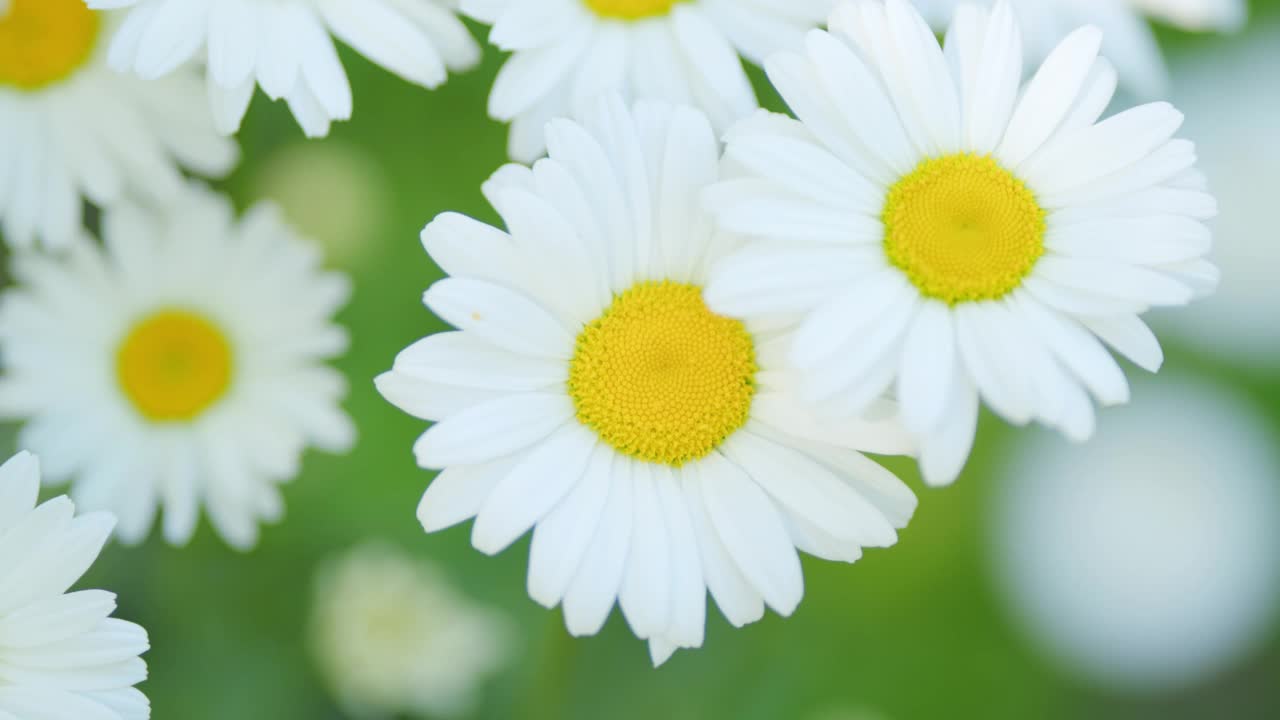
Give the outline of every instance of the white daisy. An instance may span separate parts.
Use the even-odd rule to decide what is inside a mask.
[[[101,207],[110,207],[129,194],[162,200],[178,192],[183,181],[179,167],[217,177],[229,171],[239,156],[234,144],[218,136],[199,99],[204,91],[198,76],[186,68],[157,84],[117,75],[108,69],[101,36],[108,31],[112,19],[86,9],[81,0],[12,0],[7,9],[0,9],[0,155],[0,229],[10,245],[24,249],[39,242],[58,249],[82,232],[82,203],[86,199]]]
[[[1011,0],[1022,29],[1029,63],[1037,63],[1044,59],[1069,32],[1088,23],[1100,27],[1106,36],[1103,52],[1116,66],[1125,87],[1144,98],[1161,97],[1168,91],[1169,79],[1157,40],[1144,16],[1148,16],[1190,31],[1234,31],[1244,26],[1248,12],[1246,0]],[[961,3],[974,1],[990,6],[993,0],[914,0],[934,29],[945,30]]]
[[[767,63],[768,75],[800,119],[763,114],[734,129],[725,152],[743,176],[716,187],[709,198],[724,229],[755,235],[758,241],[717,267],[706,294],[713,309],[739,318],[786,311],[806,314],[790,349],[790,361],[804,372],[803,395],[827,415],[854,415],[894,382],[908,428],[923,438],[923,470],[932,484],[953,481],[971,448],[980,398],[1013,423],[1040,420],[1081,441],[1092,434],[1095,416],[1086,390],[1106,405],[1128,401],[1127,380],[1098,338],[1149,371],[1162,365],[1161,348],[1139,316],[1151,307],[1181,305],[1216,285],[1217,271],[1204,257],[1212,239],[1202,221],[1216,213],[1189,141],[1174,138],[1183,117],[1167,103],[1142,106],[1099,121],[1115,87],[1115,72],[1098,54],[1102,33],[1089,26],[1069,35],[1021,92],[1020,38],[1009,3],[1001,2],[991,14],[975,6],[962,6],[943,49],[907,0],[869,1],[838,6],[828,32],[812,31],[804,53],[779,53]],[[832,282],[834,261],[857,280]],[[761,267],[785,267],[788,273],[761,273]]]
[[[616,96],[590,113],[584,124],[558,119],[546,129],[551,159],[500,170],[484,189],[510,229],[507,233],[456,214],[443,214],[423,230],[428,253],[451,275],[426,291],[425,304],[460,330],[433,335],[406,349],[377,383],[384,396],[414,416],[438,422],[414,446],[421,467],[442,470],[423,498],[418,517],[430,532],[476,517],[471,541],[483,553],[497,553],[534,528],[528,578],[531,597],[550,608],[563,603],[566,625],[575,636],[598,632],[616,599],[636,636],[648,640],[656,664],[678,648],[702,644],[707,589],[735,626],[758,620],[766,604],[784,616],[795,610],[803,591],[797,548],[825,558],[853,562],[865,546],[890,546],[915,509],[915,497],[903,483],[856,450],[899,454],[909,450],[909,438],[892,418],[893,408],[878,409],[879,418],[820,428],[787,393],[791,378],[778,369],[784,344],[764,322],[750,325],[710,313],[700,295],[708,267],[731,243],[696,206],[700,191],[717,178],[718,145],[707,117],[694,110],[642,105],[631,115]]]
[[[284,510],[277,485],[296,476],[301,451],[311,443],[336,452],[350,447],[354,431],[338,404],[346,389],[342,376],[321,362],[345,350],[347,334],[330,319],[350,294],[346,276],[321,272],[319,252],[295,237],[273,206],[259,205],[238,222],[228,200],[193,186],[159,214],[125,206],[104,215],[105,248],[76,242],[65,259],[19,256],[13,267],[19,285],[0,296],[0,339],[3,343],[4,372],[0,379],[0,416],[26,421],[19,442],[45,456],[47,474],[55,481],[75,480],[71,495],[85,508],[112,510],[120,518],[119,538],[132,544],[147,536],[159,506],[164,506],[164,534],[169,543],[183,543],[192,536],[201,504],[226,542],[244,549],[256,543],[259,521],[276,521]]]
[[[514,55],[500,71],[490,99],[489,112],[496,119],[512,123],[509,154],[520,162],[530,162],[544,153],[543,125],[552,118],[580,114],[602,93],[621,92],[626,98],[651,99],[697,106],[707,113],[718,132],[759,106],[738,55],[757,63],[781,47],[798,47],[804,32],[820,24],[836,0],[541,0],[461,0],[462,12],[493,26],[489,41]]]
[[[480,59],[479,47],[455,13],[457,0],[157,0],[83,0],[95,8],[133,8],[112,40],[111,63],[115,68],[149,78],[162,77],[196,56],[207,61],[209,98],[219,131],[229,134],[237,131],[257,85],[273,100],[284,99],[307,137],[327,136],[331,122],[350,119],[352,112],[351,88],[330,35],[344,42],[373,62],[412,83],[431,89],[443,84],[449,71],[468,69]]]
[[[513,627],[507,618],[464,597],[438,567],[413,559],[395,547],[371,542],[352,549],[327,563],[316,578],[311,626],[314,655],[342,706],[355,717],[395,717],[403,715],[439,717],[469,714],[475,707],[484,681],[511,659]]]
[[[137,625],[110,617],[116,608],[115,594],[99,590],[68,591],[93,564],[111,533],[115,521],[107,512],[76,516],[73,502],[62,496],[36,506],[41,474],[37,458],[23,451],[0,466],[0,717],[17,720],[144,720],[150,716],[149,700],[133,686],[147,678],[146,664],[139,656],[149,649],[146,631]]]
[[[1245,659],[1272,635],[1280,594],[1280,566],[1274,561],[1280,551],[1280,464],[1270,420],[1245,398],[1203,381],[1164,379],[1134,385],[1140,402],[1108,414],[1100,423],[1102,431],[1087,453],[1074,452],[1049,434],[1037,434],[1020,443],[998,479],[990,547],[1000,588],[1032,639],[1065,668],[1097,684],[1136,691],[1178,690],[1189,684],[1208,681]]]

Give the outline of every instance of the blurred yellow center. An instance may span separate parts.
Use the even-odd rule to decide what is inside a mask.
[[[93,49],[99,30],[99,15],[86,7],[84,0],[8,0],[9,12],[0,11],[0,86],[9,85],[25,90],[35,90],[64,79],[87,61]]]
[[[923,295],[952,304],[1001,298],[1018,287],[1044,253],[1045,213],[1027,186],[988,156],[958,154],[925,161],[891,188],[882,218],[885,228],[885,248],[889,261],[904,272]]]
[[[233,356],[230,344],[222,331],[202,316],[183,310],[163,310],[142,320],[128,334],[118,350],[117,373],[121,387],[140,414],[152,421],[186,421],[197,417],[222,397],[230,385],[233,366]]]
[[[675,5],[685,0],[585,0],[587,7],[600,17],[627,20],[635,20],[664,15],[668,14]]]
[[[674,466],[706,456],[747,421],[755,389],[754,378],[756,369],[753,340],[740,321],[715,315],[707,307],[697,286],[665,282],[642,282],[616,297],[608,309],[580,333],[571,363],[568,387],[580,421],[616,450],[640,460]]]

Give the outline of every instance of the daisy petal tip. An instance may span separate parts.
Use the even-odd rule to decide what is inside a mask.
[[[967,454],[962,456],[950,456],[939,451],[932,451],[926,448],[921,452],[919,460],[921,475],[926,486],[937,489],[948,487],[954,485],[963,472],[968,460]]]
[[[649,643],[650,658],[655,669],[660,667],[672,658],[677,650],[677,646],[669,642],[657,639],[652,639]]]
[[[33,481],[38,484],[40,476],[40,468],[39,457],[24,448],[0,466],[0,472],[7,476],[15,476],[24,482]]]
[[[941,489],[949,487],[955,484],[962,472],[956,469],[946,470],[931,469],[926,465],[922,470],[922,476],[925,483],[928,487],[935,489]]]
[[[381,373],[374,377],[373,384],[376,391],[386,400],[390,402],[394,402],[391,398],[391,392],[390,387],[395,381],[395,370],[389,370]]]
[[[513,537],[506,527],[502,527],[500,523],[494,521],[493,516],[482,511],[477,517],[472,529],[471,541],[474,548],[484,554],[490,556],[496,556],[508,548],[519,539],[519,535]]]
[[[531,599],[538,604],[546,609],[551,610],[558,606],[561,600],[555,591],[551,590],[531,573],[527,583],[527,592]]]
[[[566,604],[564,615],[566,629],[571,636],[577,638],[590,637],[599,633],[605,624],[612,609],[612,603],[603,614],[598,614],[593,611],[588,611],[581,608],[571,608]]]

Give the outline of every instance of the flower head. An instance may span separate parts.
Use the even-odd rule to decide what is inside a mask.
[[[925,478],[937,484],[955,479],[971,448],[980,399],[1015,424],[1038,420],[1082,441],[1092,434],[1095,420],[1089,393],[1105,405],[1128,401],[1128,382],[1103,342],[1152,372],[1163,362],[1160,347],[1139,316],[1151,307],[1180,306],[1215,287],[1218,273],[1206,258],[1212,239],[1203,221],[1217,213],[1189,141],[1175,138],[1183,116],[1167,103],[1143,105],[1100,120],[1116,88],[1116,73],[1100,53],[1101,31],[1087,26],[1066,37],[1025,86],[1022,82],[1021,36],[1008,1],[989,12],[971,4],[958,10],[944,49],[907,0],[867,0],[839,5],[827,31],[810,32],[804,52],[781,52],[767,62],[768,75],[799,120],[762,113],[732,129],[726,153],[735,174],[707,196],[722,228],[754,238],[739,256],[790,270],[774,277],[732,256],[713,270],[706,296],[713,311],[748,319],[790,311],[804,316],[788,352],[803,378],[801,393],[821,415],[854,416],[892,387],[908,427],[921,438]]]
[[[132,206],[116,209],[104,217],[105,249],[88,243],[74,243],[65,259],[23,256],[14,264],[18,285],[0,297],[0,336],[4,342],[5,372],[0,378],[0,415],[27,422],[20,440],[49,458],[47,470],[55,481],[74,480],[72,495],[85,507],[113,510],[120,518],[119,537],[133,543],[146,537],[158,508],[164,507],[164,534],[171,543],[184,543],[192,534],[202,504],[222,537],[239,548],[256,542],[259,521],[277,519],[284,509],[277,485],[296,476],[300,454],[309,444],[336,451],[350,447],[354,431],[338,404],[346,389],[342,377],[322,362],[346,348],[346,333],[330,321],[350,293],[346,277],[321,271],[318,252],[294,236],[272,205],[259,205],[237,221],[228,200],[192,186],[162,212]]]
[[[131,8],[125,22],[111,41],[111,63],[116,69],[152,79],[164,76],[196,57],[207,61],[209,100],[219,130],[227,135],[237,131],[257,86],[273,100],[284,99],[307,137],[327,136],[332,122],[350,119],[353,109],[351,87],[330,35],[345,42],[373,62],[415,84],[432,89],[445,82],[448,71],[465,69],[477,63],[480,51],[464,25],[455,17],[451,0],[278,0],[266,3],[260,0],[81,0],[93,8]]]
[[[75,514],[74,504],[64,496],[36,505],[41,475],[36,457],[23,451],[0,465],[0,668],[0,717],[58,720],[146,720],[151,715],[148,699],[133,686],[147,679],[147,668],[139,656],[149,648],[147,633],[137,625],[110,617],[116,608],[115,594],[99,590],[68,591],[93,564],[116,523],[108,513]]]
[[[350,550],[325,565],[316,578],[311,624],[314,655],[342,705],[353,715],[379,717],[400,713],[423,713],[432,717],[465,714],[475,705],[482,682],[510,658],[513,628],[503,615],[472,603],[451,585],[441,569],[414,559],[394,547],[370,542]]]
[[[629,98],[691,104],[704,111],[719,132],[757,107],[757,102],[738,55],[758,63],[778,48],[798,46],[805,31],[819,25],[835,0],[755,0],[746,3],[732,0],[462,0],[462,11],[492,26],[491,43],[514,54],[498,75],[488,107],[493,118],[511,122],[510,153],[516,160],[529,163],[546,151],[542,126],[554,117],[582,114],[602,94],[620,93]]]
[[[181,190],[183,169],[219,177],[229,171],[239,156],[234,144],[215,134],[211,117],[199,109],[204,86],[192,70],[185,68],[154,84],[116,74],[108,70],[104,37],[117,24],[112,16],[87,9],[81,0],[12,0],[7,9],[0,9],[0,175],[0,229],[11,247],[30,248],[39,242],[50,248],[62,248],[82,234],[82,201],[109,209],[132,195],[163,203]]]
[[[701,292],[710,268],[735,241],[715,231],[697,202],[701,192],[718,177],[719,147],[707,117],[695,110],[643,104],[632,113],[617,96],[599,104],[581,123],[560,119],[547,126],[550,159],[500,170],[484,190],[507,224],[506,232],[453,213],[440,216],[422,234],[428,253],[451,275],[429,288],[426,305],[459,330],[430,336],[405,350],[377,383],[384,396],[410,413],[435,422],[414,447],[420,466],[443,470],[424,495],[418,516],[429,532],[476,517],[471,540],[482,551],[496,554],[533,529],[528,588],[534,599],[549,607],[563,604],[567,628],[576,635],[597,633],[617,600],[636,635],[649,641],[654,662],[664,662],[676,648],[702,645],[707,590],[736,626],[758,620],[767,605],[783,615],[792,613],[804,593],[797,548],[828,559],[854,562],[864,547],[890,546],[915,509],[915,497],[896,477],[857,451],[903,454],[913,450],[888,401],[879,401],[872,416],[821,427],[793,398],[793,376],[783,366],[785,324],[734,320],[710,311]]]

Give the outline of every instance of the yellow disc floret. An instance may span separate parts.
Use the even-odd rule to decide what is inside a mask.
[[[1047,215],[1025,184],[987,155],[957,154],[925,161],[891,188],[882,217],[885,229],[885,250],[891,263],[903,271],[924,295],[950,303],[997,299],[1017,288],[1043,254]]]
[[[584,0],[588,8],[598,16],[606,18],[625,20],[639,20],[668,14],[675,5],[686,0]]]
[[[159,422],[187,421],[196,418],[222,397],[230,386],[233,367],[232,348],[225,334],[211,322],[198,314],[184,310],[162,310],[138,322],[127,335],[118,350],[116,370],[120,386],[137,411],[148,420]]]
[[[740,321],[716,315],[708,309],[697,286],[666,282],[642,282],[616,297],[608,309],[580,333],[571,363],[568,386],[580,422],[594,430],[601,439],[620,452],[641,460],[675,466],[706,456],[746,423],[755,389],[754,378],[756,369],[753,340]]]
[[[23,90],[35,90],[65,79],[86,62],[94,47],[99,31],[99,15],[86,7],[84,0],[8,0],[9,11],[0,10],[0,86],[15,86]]]

